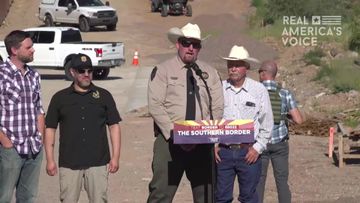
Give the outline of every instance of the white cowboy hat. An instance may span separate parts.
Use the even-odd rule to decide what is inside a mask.
[[[255,58],[250,57],[248,51],[242,46],[240,46],[234,45],[231,50],[228,57],[221,57],[226,60],[236,61],[243,60],[241,61],[254,62],[259,63],[259,60]]]
[[[199,27],[197,24],[193,24],[189,23],[180,29],[178,27],[174,27],[169,30],[168,33],[168,40],[169,38],[170,42],[175,43],[177,42],[178,38],[183,37],[196,39],[201,41],[201,32]]]

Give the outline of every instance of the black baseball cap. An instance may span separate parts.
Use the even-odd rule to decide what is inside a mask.
[[[92,63],[90,57],[84,54],[78,53],[80,54],[73,54],[71,58],[71,67],[74,69],[92,69]]]

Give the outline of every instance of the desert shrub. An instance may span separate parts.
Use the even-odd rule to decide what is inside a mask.
[[[357,127],[359,125],[359,121],[357,119],[351,118],[346,118],[344,122],[345,125],[350,127],[353,128]]]
[[[349,40],[349,49],[355,51],[359,52],[360,54],[360,32],[356,33],[353,33]]]
[[[264,30],[258,29],[268,25],[283,24],[283,16],[289,16],[306,17],[308,22],[311,22],[311,16],[318,16],[328,15],[333,16],[341,16],[343,31],[341,36],[317,36],[323,41],[335,41],[343,43],[348,48],[350,43],[356,49],[358,46],[359,37],[353,33],[351,41],[349,38],[352,32],[348,30],[349,28],[348,24],[354,22],[354,19],[360,19],[360,10],[356,11],[357,5],[360,5],[357,0],[252,0],[252,5],[256,7],[256,14],[249,19],[250,27],[254,30],[252,33],[262,32]],[[273,29],[278,29],[279,26],[275,27],[269,26],[266,31],[269,31],[266,36],[272,33],[278,34],[277,30],[271,31]],[[360,29],[360,25],[356,24],[352,27]],[[280,36],[271,36],[277,38]]]
[[[252,0],[251,4],[253,4],[251,5],[258,8],[264,5],[264,0]]]
[[[360,69],[356,68],[351,59],[337,59],[339,60],[334,60],[329,63],[329,65],[322,65],[314,80],[317,80],[321,82],[331,89],[334,93],[343,92],[348,92],[351,90],[355,90],[360,91],[360,80],[358,79],[360,76]]]
[[[359,3],[354,6],[353,11],[352,20],[350,24],[351,35],[349,39],[349,49],[360,53],[360,3]]]
[[[352,0],[267,0],[267,14],[266,12],[267,17],[271,17],[275,19],[280,19],[284,16],[305,16],[311,19],[311,16],[332,15],[339,15],[346,19],[349,19],[351,15],[348,10],[351,9],[353,2]]]
[[[252,36],[257,39],[261,39],[269,36],[274,38],[280,40],[282,36],[282,34],[284,27],[281,23],[282,22],[277,21],[273,24],[270,26],[260,26],[260,27],[257,25],[261,25],[264,23],[263,19],[255,16],[251,16],[249,20],[250,24],[250,28],[247,32]]]
[[[331,71],[330,67],[329,66],[325,64],[326,65],[322,65],[320,69],[317,73],[314,79],[312,80],[319,81],[329,80],[329,76],[332,74]]]
[[[333,87],[333,92],[335,93],[344,92],[348,92],[352,90],[354,88],[349,84],[342,83],[338,84],[334,84]]]
[[[305,54],[303,58],[307,65],[309,65],[313,64],[319,66],[321,65],[321,58],[325,56],[325,54],[321,48],[317,47],[315,49],[311,50]]]
[[[267,0],[252,0],[252,6],[256,7],[256,14],[251,17],[250,20],[251,21],[250,24],[262,27],[268,24],[272,24],[274,23],[274,19],[271,19],[267,17],[267,15],[268,9],[266,8],[267,4]]]
[[[305,1],[303,0],[267,0],[267,12],[266,12],[264,17],[266,18],[277,19],[282,19],[283,16],[304,16],[299,14],[303,13],[303,10],[301,4],[302,1]]]
[[[360,122],[360,111],[358,110],[356,110],[350,113],[349,114],[344,121],[344,124],[347,126],[354,128],[358,126],[359,126]]]
[[[352,17],[356,14],[356,11],[353,11],[352,8],[356,1],[350,0],[252,0],[252,5],[257,8],[257,15],[262,17],[263,25],[272,24],[278,20],[282,21],[283,16],[304,16],[310,20],[312,16],[320,16],[325,15],[338,16],[342,16],[342,22],[351,21]]]

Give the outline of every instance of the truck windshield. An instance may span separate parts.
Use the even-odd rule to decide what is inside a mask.
[[[73,30],[69,29],[71,30],[62,31],[61,43],[77,42],[81,42],[82,40],[80,32],[77,30]]]
[[[104,6],[104,4],[99,0],[77,0],[80,7],[84,7],[99,6]]]

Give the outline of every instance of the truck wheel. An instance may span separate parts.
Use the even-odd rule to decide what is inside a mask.
[[[112,24],[114,25],[107,25],[107,30],[110,31],[115,31],[116,29],[116,24]]]
[[[189,17],[193,16],[192,15],[192,9],[191,5],[187,5],[186,7],[186,11],[185,15]]]
[[[54,26],[54,23],[52,18],[50,14],[47,14],[45,17],[44,24],[45,22],[45,26],[49,27]]]
[[[93,78],[96,80],[102,80],[107,78],[109,74],[110,70],[110,68],[104,68],[102,69],[98,69],[94,70],[93,74]]]
[[[66,62],[64,67],[65,71],[65,79],[69,81],[72,81],[73,79],[73,78],[70,71],[70,65],[71,61],[70,60]]]
[[[161,12],[161,16],[163,17],[167,17],[168,15],[169,9],[168,5],[164,4],[162,4]]]
[[[86,17],[80,17],[79,22],[79,27],[82,32],[88,32],[90,30],[90,26],[88,21]]]

